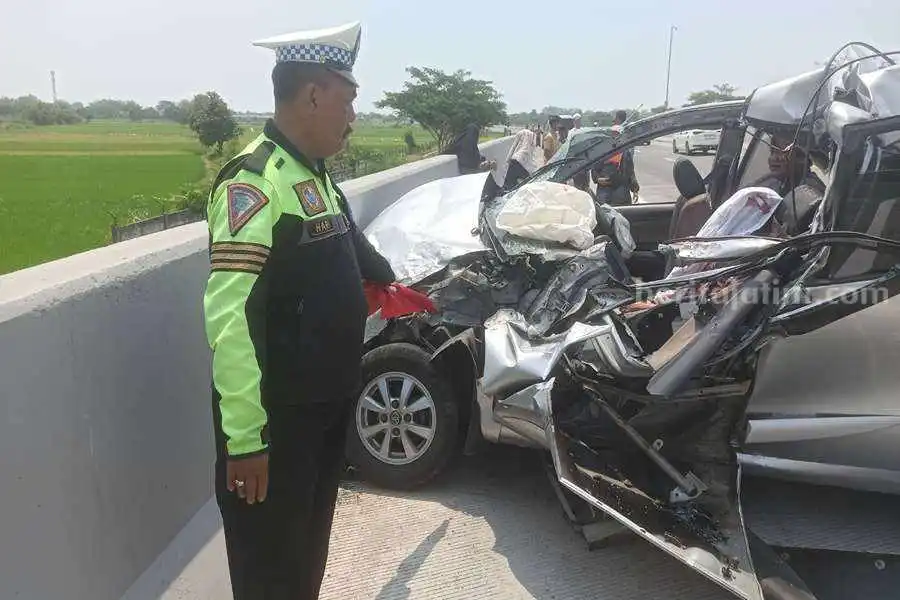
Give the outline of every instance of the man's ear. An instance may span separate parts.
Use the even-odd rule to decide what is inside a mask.
[[[301,87],[297,94],[295,102],[298,108],[304,111],[313,111],[318,101],[317,96],[317,89],[314,83],[308,82]]]
[[[307,98],[309,110],[314,111],[318,108],[319,100],[320,102],[320,88],[314,81],[308,85],[307,90]]]

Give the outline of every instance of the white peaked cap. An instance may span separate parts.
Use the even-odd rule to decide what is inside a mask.
[[[359,21],[326,29],[300,31],[255,41],[253,45],[275,50],[276,62],[296,62],[320,64],[341,75],[355,85],[358,85],[352,72],[359,50],[362,29]]]

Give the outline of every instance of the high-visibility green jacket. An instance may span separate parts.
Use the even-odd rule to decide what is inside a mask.
[[[228,456],[243,456],[268,450],[267,429],[269,408],[276,405],[345,400],[358,386],[363,335],[367,310],[361,279],[384,283],[394,281],[393,271],[357,228],[346,200],[321,163],[313,164],[269,121],[261,134],[223,168],[211,190],[208,207],[210,242],[210,272],[204,297],[206,332],[213,355],[213,401]]]

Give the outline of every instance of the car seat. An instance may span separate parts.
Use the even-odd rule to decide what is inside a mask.
[[[713,212],[706,191],[705,182],[695,166],[689,159],[680,158],[673,166],[673,178],[680,194],[674,209],[668,235],[669,239],[676,239],[695,235]]]

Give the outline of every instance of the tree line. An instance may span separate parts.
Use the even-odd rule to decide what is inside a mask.
[[[546,123],[550,115],[582,115],[582,123],[586,126],[597,124],[599,126],[608,126],[612,124],[616,110],[593,110],[571,107],[547,106],[540,110],[532,110],[528,112],[513,113],[509,115],[509,124],[517,126],[527,126]],[[690,93],[684,107],[723,101],[740,99],[744,97],[736,94],[737,88],[729,83],[722,83],[713,86],[709,89]],[[640,118],[664,112],[668,110],[666,106],[660,105],[649,108],[621,108],[628,114]]]
[[[432,134],[441,148],[467,127],[474,124],[481,128],[497,125],[529,126],[546,122],[550,115],[581,114],[583,125],[611,125],[616,110],[604,111],[548,106],[539,111],[508,114],[501,95],[489,81],[472,78],[470,72],[461,70],[450,73],[431,68],[409,67],[410,78],[400,92],[386,92],[375,107],[390,110],[397,117],[417,123]],[[163,100],[152,106],[143,106],[134,101],[104,99],[88,103],[59,101],[47,104],[33,95],[14,98],[0,97],[0,119],[27,121],[36,125],[69,124],[94,120],[165,120],[188,125],[204,145],[221,151],[222,145],[240,134],[240,129],[230,108],[215,91],[177,101]],[[689,95],[686,106],[737,98],[734,86],[725,83]],[[638,117],[664,112],[668,107],[658,106],[649,109],[625,110]]]
[[[433,135],[441,148],[471,123],[483,127],[498,125],[527,127],[546,123],[551,115],[569,115],[580,114],[583,125],[607,126],[612,124],[616,110],[586,110],[574,107],[549,106],[528,112],[508,113],[501,94],[494,88],[492,82],[472,78],[470,72],[462,70],[450,73],[431,68],[409,67],[407,71],[410,77],[401,91],[387,92],[375,107],[390,110],[397,116],[418,123]],[[684,106],[689,106],[741,98],[735,94],[737,87],[723,82],[711,88],[690,94]],[[640,118],[667,111],[669,107],[662,105],[650,108],[624,109],[627,114]]]
[[[136,102],[129,100],[101,99],[86,104],[79,102],[69,102],[62,100],[52,103],[45,102],[33,95],[29,95],[16,98],[0,97],[0,119],[23,121],[38,125],[56,125],[71,124],[96,120],[123,120],[138,121],[163,119],[185,124],[189,123],[192,100],[185,99],[177,102],[165,100],[161,101],[154,106],[143,106]]]
[[[15,98],[0,97],[0,120],[10,120],[26,122],[37,126],[74,124],[96,120],[128,120],[132,121],[165,120],[189,126],[197,135],[201,143],[220,152],[224,143],[239,136],[241,131],[233,112],[218,93],[211,91],[178,101],[162,100],[154,106],[142,106],[136,102],[108,99],[93,101],[86,105],[80,102],[69,102],[61,100],[53,103],[44,102],[32,95]]]

